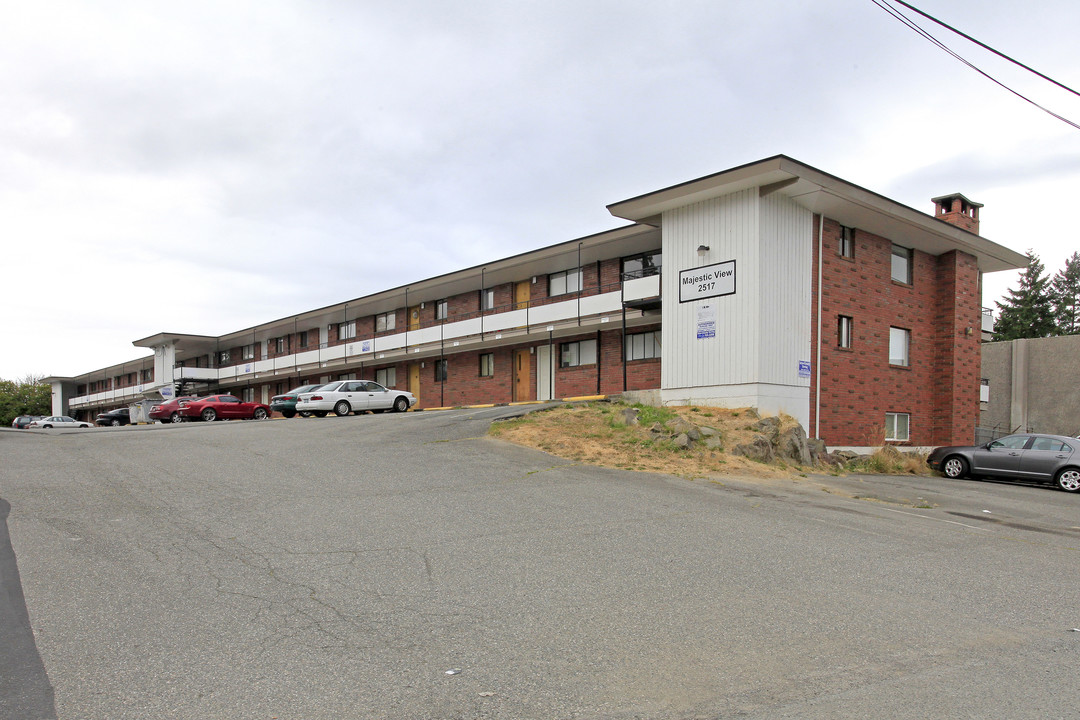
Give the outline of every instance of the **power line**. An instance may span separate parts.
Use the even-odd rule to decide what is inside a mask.
[[[898,10],[886,4],[886,0],[870,0],[876,5],[900,21],[914,31],[956,59],[1014,95],[1052,116],[1075,128],[1080,129],[1080,125],[1058,114],[1039,104],[1017,91],[1006,85],[961,56],[921,27],[913,20]],[[894,1],[922,15],[1014,63],[1075,94],[1080,94],[1073,90],[1047,77],[958,31],[900,0]]]

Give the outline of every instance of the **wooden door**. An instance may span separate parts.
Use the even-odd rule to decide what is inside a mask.
[[[420,306],[414,306],[408,309],[408,330],[412,331],[420,329]]]
[[[421,397],[420,392],[420,367],[419,363],[411,363],[408,368],[409,378],[409,392],[415,396],[416,400],[416,405],[419,406]]]
[[[529,280],[515,283],[515,309],[526,309],[529,305],[531,294],[531,284]]]
[[[531,356],[528,349],[521,349],[514,352],[514,391],[513,395],[515,401],[526,401],[531,400],[530,383]]]

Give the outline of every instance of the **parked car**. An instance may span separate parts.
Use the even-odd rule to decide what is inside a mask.
[[[259,420],[267,418],[270,412],[269,408],[266,404],[251,402],[245,402],[232,395],[214,395],[205,397],[185,399],[179,403],[179,412],[184,419],[192,419],[210,422],[219,419],[254,419]]]
[[[95,424],[101,426],[118,426],[130,424],[130,409],[125,407],[116,409],[103,413],[97,415]]]
[[[416,403],[416,399],[410,392],[386,388],[376,382],[355,380],[333,382],[322,386],[312,392],[302,393],[296,404],[296,411],[301,412],[310,412],[319,417],[324,417],[331,411],[340,416],[366,411],[381,412],[387,410],[402,412],[406,411]]]
[[[148,416],[150,420],[155,420],[164,423],[172,423],[181,422],[183,418],[179,411],[179,402],[194,399],[195,396],[181,396],[155,406],[149,411]]]
[[[1080,440],[1064,436],[1037,434],[1016,434],[1001,438],[979,446],[947,447],[936,448],[929,454],[927,461],[931,468],[950,478],[971,477],[1006,478],[1056,484],[1060,489],[1070,492],[1080,492]]]
[[[269,407],[272,411],[281,413],[285,418],[292,418],[297,414],[296,405],[298,397],[301,393],[307,393],[323,386],[319,384],[310,384],[301,386],[282,395],[277,395],[271,398]]]
[[[43,416],[29,415],[20,415],[15,417],[12,423],[12,427],[18,429],[24,429],[29,427],[30,423],[43,418]]]
[[[31,429],[73,428],[90,428],[89,423],[76,420],[68,416],[51,416],[38,419],[31,422],[28,427]]]

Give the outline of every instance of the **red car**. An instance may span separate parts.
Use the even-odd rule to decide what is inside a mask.
[[[181,396],[156,406],[150,410],[148,416],[150,420],[156,420],[165,423],[170,423],[181,422],[183,418],[179,412],[179,403],[183,401],[195,399],[194,396]]]
[[[220,419],[254,419],[259,420],[267,418],[270,413],[269,407],[263,403],[245,402],[232,395],[216,395],[200,398],[190,398],[179,403],[178,411],[183,418],[189,420],[195,420],[200,419],[208,422]]]

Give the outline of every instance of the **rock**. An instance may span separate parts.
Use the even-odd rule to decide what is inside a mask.
[[[680,433],[673,439],[673,443],[680,449],[689,449],[693,444],[693,440],[685,433]]]
[[[635,426],[639,424],[639,420],[640,408],[627,408],[623,410],[623,422],[629,426]]]
[[[812,462],[815,464],[820,461],[825,461],[825,459],[829,454],[825,442],[820,439],[808,439],[807,443],[811,457]]]
[[[777,453],[782,460],[802,466],[812,465],[813,461],[808,446],[806,433],[801,425],[796,425],[780,434],[776,440]]]
[[[723,453],[724,449],[723,444],[723,437],[719,434],[715,434],[713,435],[705,436],[703,439],[705,446],[711,450],[717,450]]]
[[[751,427],[752,429],[767,437],[771,442],[775,442],[778,435],[781,421],[779,417],[772,416],[761,419]]]
[[[749,443],[738,445],[731,452],[735,455],[740,455],[759,462],[767,463],[771,463],[775,461],[775,455],[771,441],[766,436],[758,435]]]

